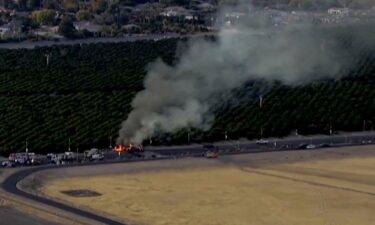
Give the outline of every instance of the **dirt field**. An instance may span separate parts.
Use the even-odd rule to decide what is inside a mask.
[[[375,224],[375,147],[331,149],[322,151],[307,151],[254,154],[221,157],[217,160],[201,159],[189,159],[127,164],[108,165],[43,172],[40,176],[51,179],[40,188],[46,195],[83,207],[120,218],[132,224],[153,225],[253,225],[350,225],[370,225]],[[98,197],[77,197],[66,195],[63,191],[86,189],[100,193]]]

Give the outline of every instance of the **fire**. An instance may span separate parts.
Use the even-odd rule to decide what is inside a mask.
[[[119,144],[117,145],[112,149],[113,151],[118,153],[127,152],[133,150],[135,148],[139,150],[142,150],[142,147],[140,146],[136,146],[132,144],[126,145]]]
[[[121,152],[125,152],[127,149],[125,145],[123,145],[119,144],[121,145],[116,145],[112,150],[119,153]]]

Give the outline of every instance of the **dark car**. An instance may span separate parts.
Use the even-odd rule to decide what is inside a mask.
[[[303,143],[299,145],[298,148],[299,149],[306,149],[308,145],[309,144]]]

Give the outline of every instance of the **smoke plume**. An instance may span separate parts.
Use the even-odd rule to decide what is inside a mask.
[[[234,12],[234,8],[223,10],[219,17],[223,22],[219,29],[217,41],[211,41],[203,39],[189,41],[187,50],[180,56],[178,64],[171,66],[158,59],[148,67],[148,73],[144,81],[144,90],[138,93],[132,101],[133,110],[128,116],[127,120],[123,122],[122,127],[119,133],[118,143],[139,143],[152,136],[158,131],[165,132],[171,132],[186,127],[194,127],[205,130],[209,128],[213,120],[213,116],[208,109],[218,102],[213,96],[227,92],[239,87],[249,80],[279,81],[287,85],[301,84],[324,78],[338,78],[344,64],[341,60],[342,53],[336,43],[328,39],[323,33],[307,24],[295,24],[276,29],[262,19],[255,21],[255,17],[248,18],[245,14],[242,18],[235,14],[232,20],[227,19],[231,16],[228,12]]]

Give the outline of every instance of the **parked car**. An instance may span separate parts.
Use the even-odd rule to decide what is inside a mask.
[[[306,149],[315,149],[316,147],[316,145],[312,144],[310,144],[306,146]]]
[[[5,168],[12,167],[14,166],[14,163],[10,160],[5,160],[7,161],[2,161],[1,164],[2,167],[7,167]]]
[[[255,142],[259,145],[265,145],[269,143],[269,141],[264,139],[260,139]]]
[[[49,153],[46,155],[47,159],[51,159],[50,160],[56,156],[56,154],[54,153]]]
[[[91,156],[90,160],[92,161],[97,160],[103,160],[104,159],[104,155],[100,152],[99,152],[97,153],[96,153],[92,155]]]

